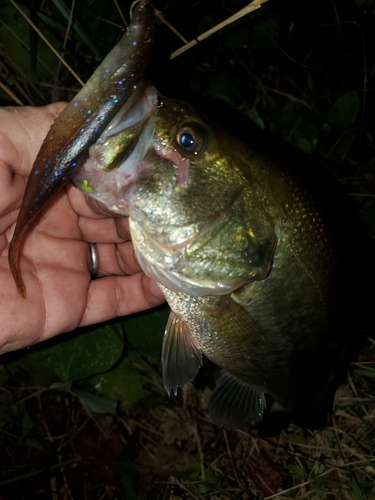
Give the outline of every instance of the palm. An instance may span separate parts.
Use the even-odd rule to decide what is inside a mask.
[[[18,295],[7,261],[8,246],[14,230],[15,222],[28,175],[41,143],[54,118],[63,108],[64,104],[60,103],[43,108],[12,108],[0,110],[0,309],[2,320],[0,327],[0,352],[17,349],[84,325],[91,324],[151,307],[161,303],[163,299],[156,285],[143,274],[134,258],[132,246],[128,236],[126,219],[114,219],[96,212],[89,206],[83,193],[70,186],[58,195],[43,213],[36,226],[27,233],[21,250],[20,267],[27,291],[26,301]],[[88,263],[89,256],[87,240],[98,244],[100,275],[107,277],[91,282]]]

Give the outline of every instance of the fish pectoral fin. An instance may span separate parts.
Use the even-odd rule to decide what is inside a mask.
[[[164,386],[169,395],[172,390],[176,396],[178,385],[182,388],[191,380],[194,379],[199,369],[202,365],[202,352],[196,345],[192,334],[186,323],[172,311],[171,311],[166,328],[163,343],[162,353],[163,377]]]
[[[215,388],[211,396],[209,407],[210,416],[217,426],[232,430],[248,426],[255,426],[262,418],[266,404],[265,395],[263,391],[256,386],[253,386],[239,379],[225,370],[222,370],[220,374]]]

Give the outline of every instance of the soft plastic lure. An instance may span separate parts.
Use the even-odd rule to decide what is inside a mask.
[[[9,263],[19,294],[26,299],[26,288],[22,278],[19,266],[20,246],[25,232],[48,203],[69,181],[87,159],[89,146],[94,143],[118,110],[134,91],[142,77],[148,62],[152,46],[154,25],[152,8],[144,2],[139,2],[134,9],[130,25],[125,35],[106,57],[85,85],[59,116],[50,129],[43,143],[33,166],[26,188],[13,237],[9,249]]]

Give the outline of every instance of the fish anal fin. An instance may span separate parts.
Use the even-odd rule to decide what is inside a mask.
[[[254,427],[262,418],[266,404],[265,396],[263,390],[257,387],[244,382],[225,370],[222,370],[210,399],[209,408],[210,415],[215,424],[226,429],[233,430],[247,426]]]
[[[176,396],[178,385],[182,388],[191,380],[194,379],[202,363],[202,352],[197,346],[190,330],[183,320],[176,315],[173,311],[171,311],[166,328],[163,343],[162,353],[163,377],[164,386],[169,395],[172,390]]]

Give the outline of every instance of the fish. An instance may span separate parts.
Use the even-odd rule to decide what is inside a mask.
[[[122,105],[96,136],[85,143],[85,153],[67,152],[53,160],[75,186],[97,201],[113,214],[128,217],[135,254],[144,272],[158,283],[171,309],[163,340],[162,357],[164,387],[170,395],[196,377],[205,356],[221,369],[209,403],[210,416],[216,424],[227,429],[258,426],[273,413],[287,415],[290,420],[307,427],[319,427],[327,424],[335,390],[358,343],[358,331],[355,327],[356,302],[349,292],[352,275],[356,274],[355,238],[340,207],[331,201],[322,203],[323,182],[319,176],[316,193],[309,182],[303,182],[279,161],[235,137],[198,112],[189,103],[164,96],[142,77],[143,65],[135,85],[122,99]],[[20,214],[20,228],[15,234],[15,249],[25,228],[35,219],[33,201],[26,195]],[[23,293],[17,261],[17,251],[9,255],[18,289]],[[79,158],[79,169],[65,171],[64,165]],[[39,177],[32,189],[37,193],[45,188]],[[77,142],[77,135],[66,141],[66,151]],[[61,185],[49,187],[49,200]],[[149,42],[145,42],[139,54],[149,50]],[[143,22],[143,28],[152,22],[148,16]],[[58,142],[60,132],[57,128],[54,139]],[[147,7],[141,2],[141,11]]]
[[[88,160],[73,180],[76,186],[85,190],[114,214],[128,216],[132,240],[137,258],[145,273],[158,283],[171,309],[163,341],[162,359],[164,385],[168,393],[175,392],[196,377],[204,356],[222,369],[210,401],[210,415],[219,426],[233,429],[258,425],[265,414],[267,395],[271,396],[273,412],[290,418],[309,427],[319,427],[327,424],[338,377],[342,373],[358,339],[352,319],[355,315],[355,301],[347,293],[350,274],[348,263],[350,253],[355,251],[347,241],[348,219],[339,204],[334,211],[331,206],[334,195],[330,189],[328,206],[309,192],[309,188],[279,164],[226,132],[200,115],[188,103],[164,97],[150,84],[145,83],[133,97],[136,102],[117,116],[90,150]],[[319,196],[324,192],[319,178],[318,186]],[[343,217],[341,230],[337,221]]]

